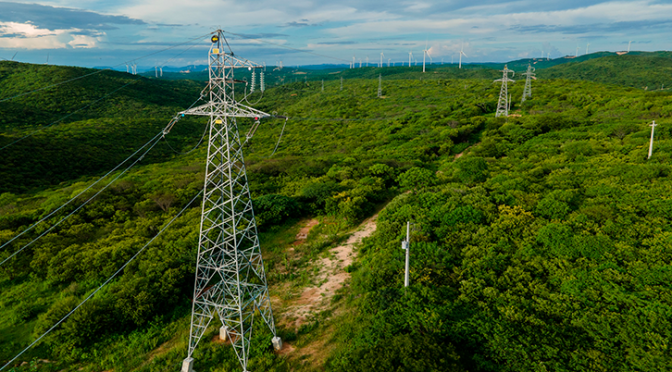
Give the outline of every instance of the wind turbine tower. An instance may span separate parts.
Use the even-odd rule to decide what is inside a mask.
[[[525,100],[529,97],[530,99],[532,96],[531,81],[533,78],[536,79],[534,76],[535,76],[535,68],[530,65],[532,64],[528,64],[527,72],[526,72],[522,74],[526,76],[526,80],[523,94],[521,103],[526,101]]]
[[[384,54],[381,50],[380,57],[380,61],[379,68],[382,68],[383,66],[383,60]]]
[[[631,49],[631,45],[632,41],[629,41],[628,46],[627,52],[629,53]]]
[[[586,56],[588,54],[590,43],[587,43],[586,50]]]
[[[463,48],[463,43],[462,45],[459,56],[459,69],[461,69],[462,63],[462,56],[466,57],[468,56],[464,53]]]
[[[426,69],[425,71],[426,56],[429,56],[431,61],[431,56],[427,47],[427,43],[426,42],[426,47],[423,51],[423,73],[425,73]]]
[[[412,56],[412,52],[413,51],[409,52],[409,61],[408,66],[411,67],[411,62],[413,55]]]
[[[495,117],[503,116],[508,117],[509,106],[508,85],[509,82],[516,82],[509,78],[509,73],[512,73],[511,77],[515,76],[515,72],[513,70],[509,70],[505,64],[504,70],[500,71],[504,73],[502,79],[498,79],[494,82],[502,82],[498,104],[498,105]]]
[[[220,339],[230,341],[244,372],[247,371],[253,320],[257,311],[274,336],[272,342],[276,350],[281,348],[281,340],[276,334],[271,305],[243,155],[243,147],[238,130],[237,118],[251,118],[255,122],[245,138],[250,139],[259,124],[259,120],[271,115],[239,103],[234,97],[235,69],[262,69],[261,65],[236,57],[227,44],[221,29],[213,34],[208,55],[209,65],[209,84],[206,91],[210,99],[208,103],[179,113],[177,117],[188,115],[204,116],[209,118],[209,139],[206,166],[195,283],[192,305],[191,324],[187,358],[183,362],[181,372],[193,372],[193,352],[215,316],[221,321]]]

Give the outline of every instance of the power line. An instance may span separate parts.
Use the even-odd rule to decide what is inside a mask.
[[[0,151],[5,149],[33,135],[34,134],[54,125],[83,110],[101,101],[120,90],[128,86],[137,82],[137,80],[126,84],[119,88],[107,94],[93,102],[90,103],[74,111],[47,125],[37,129],[31,132],[23,137],[16,140],[0,148]]]
[[[93,183],[73,197],[68,201],[55,210],[50,213],[31,226],[0,246],[0,250],[5,247],[26,233],[34,228],[38,225],[43,222],[68,205],[101,181],[120,168],[124,164],[132,158],[153,141],[158,137],[164,133],[161,131],[141,147],[123,161]]]
[[[326,58],[332,59],[344,62],[350,63],[350,61],[336,57],[321,54],[301,49],[295,48],[280,44],[274,43],[264,40],[255,38],[248,36],[227,31],[221,30],[225,33],[236,36],[251,40],[253,40],[268,44],[287,49],[296,51],[313,55]]]
[[[189,203],[158,232],[158,234],[153,237],[121,267],[102,284],[81,302],[72,310],[49,329],[4,365],[0,369],[2,371],[23,354],[30,349],[68,318],[97,293],[121,272],[134,260],[162,233],[179,217],[187,210],[190,206],[203,192],[202,189]]]
[[[186,44],[193,42],[193,41],[207,36],[212,33],[209,33],[192,38],[182,43],[176,44],[166,48],[147,54],[143,56],[120,63],[109,68],[99,70],[80,76],[57,83],[49,85],[45,87],[40,88],[30,91],[19,94],[2,99],[0,99],[0,103],[41,91],[65,84],[74,81],[78,80],[107,71],[112,71],[114,68],[128,63],[137,61],[154,55],[177,47]]]
[[[1,266],[15,256],[30,246],[51,231],[60,224],[88,204],[92,200],[109,187],[113,183],[134,166],[145,157],[145,155],[155,147],[161,139],[159,136],[164,132],[162,132],[153,138],[154,142],[142,155],[115,177],[106,185],[73,211],[64,217],[30,242],[10,255],[0,263]],[[18,236],[1,246],[3,247],[18,237]]]

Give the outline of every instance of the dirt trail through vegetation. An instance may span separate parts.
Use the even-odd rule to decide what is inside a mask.
[[[468,147],[461,152],[455,155],[454,160],[455,161],[464,155],[468,150],[477,145],[481,143],[479,142],[475,144]]]
[[[295,317],[294,325],[297,330],[306,321],[307,317],[311,314],[317,313],[326,309],[337,290],[341,288],[346,280],[350,278],[350,274],[345,271],[346,267],[352,264],[355,253],[354,249],[364,238],[370,236],[376,229],[376,214],[363,222],[353,234],[349,237],[345,243],[330,250],[327,258],[320,259],[317,263],[319,270],[316,276],[315,281],[318,285],[305,288],[298,299],[295,304],[285,315]],[[303,228],[297,238],[304,233]],[[308,223],[310,227],[316,225]]]

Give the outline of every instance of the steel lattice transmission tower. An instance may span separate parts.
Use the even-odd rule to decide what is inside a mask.
[[[503,78],[495,80],[495,82],[502,82],[496,114],[496,117],[504,116],[508,116],[509,109],[508,82],[516,82],[509,78],[509,73],[512,73],[511,77],[515,76],[515,72],[513,70],[509,70],[505,64],[504,70],[500,70],[503,72]]]
[[[526,80],[523,94],[521,103],[525,101],[527,98],[531,98],[532,96],[532,92],[531,81],[533,78],[536,79],[534,76],[535,76],[535,71],[536,69],[529,64],[528,65],[527,72],[521,74],[526,76]]]
[[[247,367],[254,314],[257,309],[274,336],[273,343],[277,350],[281,347],[281,341],[276,335],[270,300],[243,157],[243,144],[238,132],[236,118],[251,118],[255,121],[246,139],[251,137],[259,124],[259,120],[270,115],[237,102],[234,97],[234,84],[241,81],[234,80],[234,71],[238,69],[254,70],[263,66],[235,57],[224,37],[223,32],[219,30],[214,33],[209,53],[209,84],[206,90],[209,94],[209,103],[181,112],[181,115],[209,116],[209,138],[195,283],[188,354],[182,365],[182,372],[193,372],[193,352],[216,314],[221,321],[220,338],[230,340],[244,371]]]

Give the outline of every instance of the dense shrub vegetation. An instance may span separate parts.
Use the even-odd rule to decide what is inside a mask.
[[[307,261],[343,238],[334,231],[355,225],[381,207],[376,234],[365,241],[353,266],[351,284],[333,299],[349,312],[320,319],[335,322],[327,335],[317,321],[299,329],[279,329],[286,341],[297,343],[314,333],[330,344],[327,371],[596,371],[671,370],[669,340],[672,336],[672,224],[672,206],[667,199],[672,171],[672,94],[579,81],[539,80],[534,83],[533,98],[512,108],[518,116],[494,119],[499,86],[486,79],[385,80],[383,98],[376,98],[377,80],[354,79],[327,82],[324,94],[318,84],[295,82],[268,90],[257,108],[290,116],[277,152],[272,157],[284,120],[265,121],[246,150],[246,165],[260,230],[269,280],[276,294],[286,287],[307,284]],[[161,229],[202,188],[204,147],[182,155],[159,149],[92,202],[0,269],[0,362],[11,357],[91,292]],[[21,360],[50,357],[54,362],[39,367],[56,370],[175,371],[185,353],[200,209],[194,205],[118,278]],[[146,86],[143,101],[122,89],[117,100],[138,102],[147,112],[119,106],[119,112],[93,111],[54,126],[0,152],[0,243],[6,241],[68,200],[158,132],[176,111],[189,105],[201,87],[191,82],[167,83],[142,79],[127,88]],[[313,370],[310,365],[291,364],[271,351],[268,335],[257,321],[251,370]],[[296,249],[303,254],[296,262],[288,262],[284,235],[293,236],[297,219],[324,215],[334,220]],[[0,147],[39,127],[20,117],[21,106],[40,106],[41,97],[27,96],[0,108],[13,117],[0,134]],[[232,350],[204,339],[196,354],[200,370],[221,371],[239,368]],[[105,89],[90,91],[84,78],[77,99],[64,94],[72,89],[48,92],[54,103],[46,112],[58,120],[59,114],[105,94]],[[178,152],[190,150],[201,137],[203,121],[181,121],[166,139]],[[408,220],[414,223],[411,246],[411,287],[403,289],[403,228]],[[47,229],[42,225],[0,252],[0,261]],[[646,160],[651,120],[658,121],[654,157]],[[127,74],[94,75],[114,87],[128,78]],[[95,188],[51,219],[52,223],[76,208]],[[31,65],[16,74],[41,76],[40,68],[61,69]],[[0,85],[22,80],[6,71],[0,75]],[[522,94],[522,81],[510,87],[514,98]],[[175,92],[173,97],[154,97],[167,89]]]

